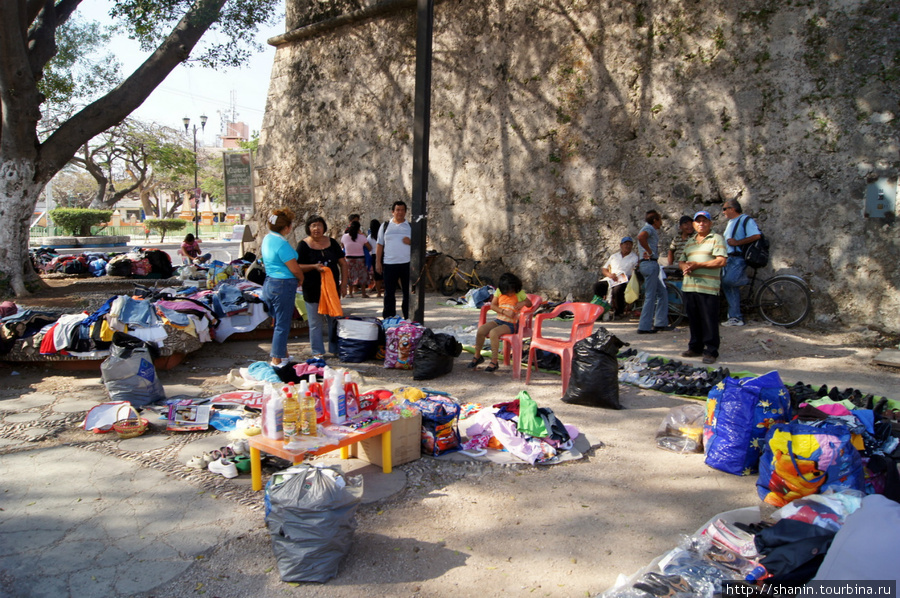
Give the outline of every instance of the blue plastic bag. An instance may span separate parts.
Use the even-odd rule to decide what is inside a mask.
[[[707,409],[713,414],[707,425],[706,464],[716,469],[736,475],[752,475],[757,471],[765,437],[770,426],[790,420],[790,396],[777,371],[773,371],[756,378],[727,378],[709,392]]]

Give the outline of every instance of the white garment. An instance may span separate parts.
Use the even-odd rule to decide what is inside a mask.
[[[623,274],[630,279],[639,261],[637,254],[633,251],[626,256],[622,256],[621,251],[617,251],[609,257],[603,267],[615,274]],[[621,281],[615,281],[608,277],[604,277],[603,280],[609,282],[611,287],[617,284],[621,284]]]
[[[159,323],[159,325],[148,327],[137,327],[129,329],[128,334],[141,340],[148,342],[157,344],[157,346],[162,347],[164,346],[164,342],[168,335],[167,334],[163,325]]]
[[[261,303],[254,303],[249,306],[248,312],[232,316],[221,318],[218,326],[215,330],[215,340],[221,343],[231,335],[235,333],[252,331],[261,323],[269,318],[268,314]]]
[[[408,221],[401,223],[395,223],[392,218],[389,222],[386,228],[382,227],[383,233],[379,235],[378,244],[383,246],[383,253],[382,264],[405,264],[410,262],[411,256],[411,246],[403,242],[404,237],[411,237],[411,227]]]

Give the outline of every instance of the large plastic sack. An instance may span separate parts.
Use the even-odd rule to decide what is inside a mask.
[[[363,481],[361,476],[345,478],[337,468],[316,467],[303,463],[273,475],[266,489],[266,524],[272,540],[273,550],[281,578],[284,582],[326,582],[337,574],[341,561],[351,548],[354,531],[357,525],[355,514],[362,497]]]
[[[569,383],[566,394],[562,398],[562,402],[613,409],[622,409],[619,400],[618,371],[617,355],[621,347],[626,344],[601,326],[589,337],[575,343]]]
[[[374,358],[380,344],[383,344],[383,331],[377,318],[371,318],[348,317],[336,320],[336,331],[338,347],[338,357],[343,362],[360,363]]]
[[[677,453],[697,453],[702,452],[702,445],[703,428],[706,417],[705,405],[698,403],[689,403],[671,408],[656,432],[657,447]]]
[[[419,399],[415,404],[422,414],[422,453],[431,456],[437,456],[444,453],[460,450],[461,446],[461,440],[457,425],[461,407],[449,398],[435,396]]]
[[[404,322],[386,330],[385,359],[384,368],[407,369],[413,369],[415,353],[418,342],[424,332],[425,328],[419,324],[408,322]]]
[[[138,407],[163,401],[166,397],[163,386],[156,373],[153,361],[158,355],[156,348],[135,337],[117,331],[114,333],[109,357],[101,363],[101,372],[102,380],[110,396],[113,401],[127,401],[133,406]]]
[[[770,504],[781,507],[796,499],[830,490],[851,490],[864,491],[864,475],[861,455],[852,444],[850,431],[846,427],[820,422],[813,425],[794,421],[772,426],[764,444],[764,452],[761,458],[757,488],[760,498]]]
[[[773,371],[756,378],[739,379],[728,377],[709,392],[707,402],[707,420],[704,432],[706,439],[706,464],[716,469],[736,475],[751,475],[757,472],[766,434],[771,426],[790,420],[790,396],[777,371]]]
[[[452,372],[455,359],[462,353],[462,346],[453,335],[441,333],[435,333],[430,329],[426,328],[417,345],[413,367],[415,380],[423,380],[432,379]]]

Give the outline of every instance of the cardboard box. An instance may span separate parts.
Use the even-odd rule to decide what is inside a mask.
[[[417,413],[415,417],[401,418],[392,422],[392,466],[396,466],[419,459],[421,455],[421,439],[422,417]],[[379,466],[383,466],[382,451],[382,436],[367,439],[351,446],[351,455]]]

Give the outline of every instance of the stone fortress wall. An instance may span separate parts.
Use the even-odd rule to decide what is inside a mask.
[[[427,248],[484,261],[484,269],[496,278],[505,269],[519,274],[529,291],[588,299],[601,265],[624,234],[636,234],[648,208],[664,213],[663,243],[675,232],[679,216],[705,208],[717,217],[713,229],[723,232],[722,201],[736,197],[772,241],[773,261],[764,273],[787,272],[802,275],[814,290],[814,322],[865,324],[881,330],[900,331],[900,241],[892,212],[879,219],[863,217],[867,185],[876,182],[895,186],[900,163],[897,113],[900,105],[900,8],[895,2],[854,0],[482,0],[446,0],[435,5]],[[257,168],[257,218],[260,228],[269,209],[287,203],[302,217],[321,213],[334,229],[343,228],[349,212],[384,221],[394,200],[411,201],[413,104],[415,67],[415,3],[407,0],[287,0],[287,36],[277,45]]]

